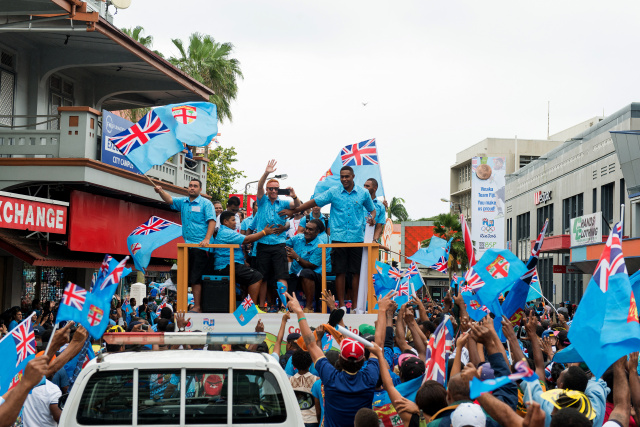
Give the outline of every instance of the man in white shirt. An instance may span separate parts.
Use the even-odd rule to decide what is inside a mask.
[[[23,425],[26,427],[57,427],[61,415],[61,411],[57,404],[61,394],[60,388],[48,380],[43,381],[45,382],[36,386],[29,395],[26,400],[22,411]]]

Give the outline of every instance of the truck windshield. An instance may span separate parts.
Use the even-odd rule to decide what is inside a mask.
[[[133,377],[133,371],[103,371],[94,373],[83,392],[79,405],[77,416],[77,423],[87,425],[132,425]]]

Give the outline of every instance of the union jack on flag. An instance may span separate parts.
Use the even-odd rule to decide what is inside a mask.
[[[486,284],[484,282],[480,277],[474,270],[475,269],[471,268],[466,272],[465,277],[465,279],[467,283],[467,286],[469,286],[471,291],[477,290]]]
[[[408,270],[406,270],[405,275],[411,277],[420,274],[417,264],[413,261],[412,261]]]
[[[156,216],[152,216],[148,221],[141,225],[136,228],[129,236],[138,235],[148,235],[152,233],[160,231],[165,228],[171,225],[179,225],[175,223]]]
[[[247,296],[241,303],[244,310],[248,310],[254,304],[250,296]]]
[[[432,380],[438,381],[441,385],[446,385],[446,370],[447,362],[451,353],[452,342],[453,338],[453,327],[448,314],[430,337],[426,351],[426,369],[423,381]]]
[[[462,293],[467,292],[473,292],[473,289],[468,283],[464,282],[464,286],[463,284],[460,288],[460,292]]]
[[[409,283],[407,282],[403,282],[398,285],[398,296],[409,296]]]
[[[433,268],[437,271],[444,273],[448,272],[447,271],[447,260],[445,256],[441,256],[439,260],[434,264]]]
[[[126,263],[129,258],[127,255],[114,269],[111,273],[107,275],[107,276],[102,283],[99,290],[104,290],[108,286],[112,284],[118,284],[123,273]]]
[[[341,154],[341,159],[343,166],[353,166],[374,165],[378,165],[378,156],[374,138],[369,140],[363,141],[343,148]]]
[[[482,305],[477,301],[476,300],[472,300],[470,304],[470,307],[475,310],[481,310],[488,313],[489,311],[489,310],[486,306]]]
[[[621,245],[622,235],[622,223],[618,222],[614,226],[608,238],[604,249],[593,275],[593,279],[604,293],[608,288],[609,277],[616,274],[623,273],[627,273],[626,265],[625,263]]]
[[[110,138],[111,141],[118,149],[125,156],[135,149],[147,143],[153,138],[159,135],[169,133],[170,129],[165,125],[155,112],[151,111],[140,121],[121,133]]]
[[[14,329],[11,333],[15,343],[17,354],[17,360],[16,367],[29,356],[36,354],[36,344],[34,330],[31,321],[31,317]]]
[[[68,284],[65,288],[63,296],[62,304],[82,310],[85,302],[86,298],[87,291],[69,281]]]
[[[390,267],[388,274],[389,278],[393,279],[397,281],[398,281],[404,277],[404,273],[399,269],[394,267]]]
[[[458,281],[458,277],[456,273],[454,271],[452,274],[452,280],[457,283]]]
[[[109,269],[109,265],[112,259],[111,255],[106,254],[104,259],[101,265],[98,273],[98,277],[103,277],[107,275]]]

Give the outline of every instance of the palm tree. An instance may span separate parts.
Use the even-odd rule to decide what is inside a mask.
[[[232,114],[230,108],[231,101],[235,100],[237,95],[237,78],[243,77],[238,60],[230,57],[234,46],[230,43],[220,43],[215,41],[213,37],[199,33],[194,33],[190,35],[188,47],[179,39],[172,39],[173,43],[179,52],[179,57],[169,57],[170,62],[183,71],[213,90],[215,94],[210,96],[210,102],[217,104],[218,116],[222,123],[225,119],[232,120]]]
[[[407,221],[409,218],[408,214],[404,205],[405,202],[403,198],[393,197],[390,204],[388,209],[389,213],[389,218],[395,221],[393,222],[398,222]]]
[[[137,26],[134,28],[122,28],[121,31],[125,34],[141,44],[151,50],[153,43],[153,36],[149,35],[150,36],[143,36],[144,28],[141,26]],[[152,50],[155,54],[161,57],[164,57],[163,54],[156,50]]]
[[[461,270],[465,270],[467,266],[468,262],[463,240],[462,239],[462,228],[457,216],[447,213],[436,215],[434,222],[433,234],[438,237],[448,240],[453,237],[449,256],[451,261],[451,272],[458,271],[458,264],[460,264]],[[431,239],[428,239],[422,242],[422,247],[427,247],[430,243]]]

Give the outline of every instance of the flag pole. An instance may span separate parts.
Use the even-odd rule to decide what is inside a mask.
[[[381,167],[379,148],[377,144],[376,143],[376,148],[378,159],[378,166],[380,173],[380,179],[383,189],[383,200],[386,201],[386,195],[384,192],[384,187],[383,176],[382,172]],[[388,210],[388,208],[385,208],[385,210]]]
[[[44,356],[46,357],[48,353],[50,347],[55,333],[58,328],[59,322],[56,322],[50,336],[49,341],[45,350]]]
[[[146,173],[142,174],[145,176],[151,185],[152,185],[155,189],[156,185]]]

